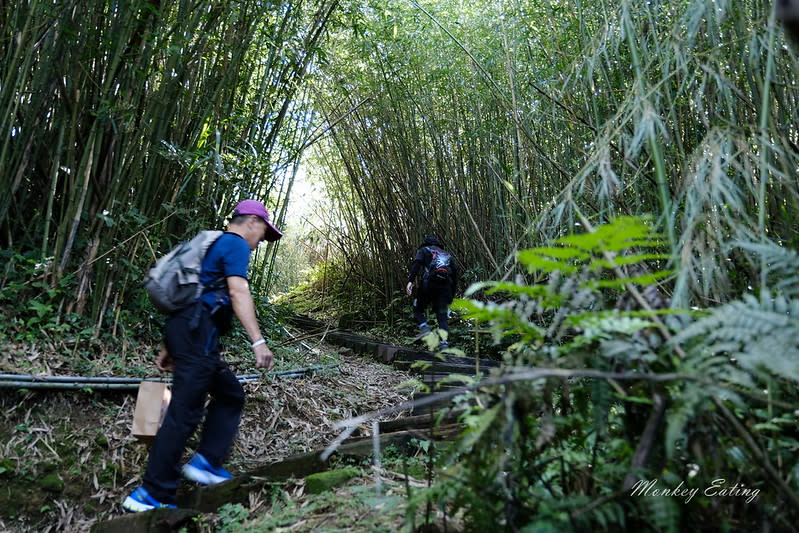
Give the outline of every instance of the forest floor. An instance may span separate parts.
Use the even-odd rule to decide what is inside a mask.
[[[138,485],[146,464],[147,448],[130,434],[136,391],[41,391],[4,388],[0,392],[0,531],[88,531],[93,524],[123,514],[120,504],[125,495]],[[300,378],[263,377],[259,382],[245,383],[248,399],[240,429],[240,434],[226,467],[236,475],[299,453],[325,448],[336,437],[335,422],[357,415],[402,403],[412,395],[410,374],[322,344],[291,361],[290,368],[316,364],[337,365]],[[356,465],[359,474],[334,491],[312,495],[305,492],[303,479],[271,485],[268,491],[250,495],[250,504],[223,506],[219,512],[196,521],[199,531],[398,531],[405,520],[405,492],[415,486],[423,486],[424,468],[416,468],[417,477],[408,476],[408,461],[386,458],[379,474],[379,491],[375,473],[368,464]],[[23,347],[1,347],[0,371],[8,373],[21,371],[13,362],[31,353]],[[50,355],[39,351],[37,357],[46,360]],[[191,441],[186,453],[187,458],[196,442]]]

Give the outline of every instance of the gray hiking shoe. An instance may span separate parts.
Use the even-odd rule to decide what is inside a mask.
[[[430,327],[426,325],[425,326],[421,326],[419,329],[420,333],[413,338],[414,342],[418,341],[426,337],[432,333],[432,331]]]

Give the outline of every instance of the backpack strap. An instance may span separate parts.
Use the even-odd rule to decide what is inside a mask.
[[[223,287],[224,281],[224,276],[222,276],[205,285],[201,285],[194,303],[194,307],[191,320],[189,322],[188,326],[190,330],[196,330],[199,324],[203,306],[202,295],[211,292],[217,291]],[[203,260],[200,265],[200,275],[202,275],[203,265],[208,254],[219,241],[226,232],[222,232],[211,244],[209,244],[205,252]]]

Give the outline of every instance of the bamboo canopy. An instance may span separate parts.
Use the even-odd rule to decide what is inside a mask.
[[[35,269],[40,286],[64,293],[64,301],[41,302],[102,320],[105,311],[137,306],[139,278],[155,257],[201,228],[220,227],[236,202],[246,196],[265,200],[281,225],[297,162],[297,150],[307,135],[308,122],[300,88],[337,1],[308,2],[162,2],[158,0],[92,1],[76,2],[15,2],[0,11],[0,156],[0,249],[9,250],[3,286],[16,269]],[[261,259],[270,267],[251,281],[257,287],[266,288],[275,250],[272,246]]]
[[[596,225],[620,215],[653,215],[675,275],[670,284],[677,305],[704,305],[726,300],[754,279],[767,286],[767,267],[761,256],[739,246],[741,242],[768,244],[777,256],[783,244],[796,243],[797,225],[797,55],[784,36],[770,3],[697,0],[689,2],[511,2],[473,4],[388,1],[368,15],[368,36],[340,37],[329,65],[316,79],[315,105],[334,123],[329,141],[317,147],[340,209],[340,235],[333,240],[354,270],[385,292],[399,292],[415,249],[426,235],[436,235],[453,249],[464,267],[466,282],[512,277],[519,273],[514,258],[516,251],[583,229],[580,214]]]
[[[796,239],[796,49],[787,41],[773,5],[696,0],[689,2],[546,2],[383,2],[370,7],[320,0],[314,3],[244,2],[139,2],[17,3],[0,11],[0,132],[0,184],[7,193],[0,198],[0,248],[8,259],[2,283],[35,300],[39,310],[88,315],[97,321],[145,306],[138,282],[155,257],[200,228],[221,226],[233,204],[245,195],[264,199],[282,223],[303,150],[313,146],[308,162],[326,182],[331,204],[322,234],[374,302],[374,311],[384,310],[400,294],[409,260],[425,235],[436,235],[448,245],[463,267],[464,283],[518,275],[515,252],[581,229],[581,215],[596,224],[627,214],[652,216],[664,236],[674,303],[704,305],[723,301],[755,279],[767,288],[771,266]],[[260,253],[252,282],[257,289],[268,289],[277,247]],[[19,272],[35,274],[21,284]]]

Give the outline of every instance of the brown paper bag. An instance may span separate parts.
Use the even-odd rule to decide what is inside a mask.
[[[151,442],[154,438],[163,421],[172,393],[164,382],[142,381],[139,386],[137,399],[133,417],[132,434],[141,441]]]

